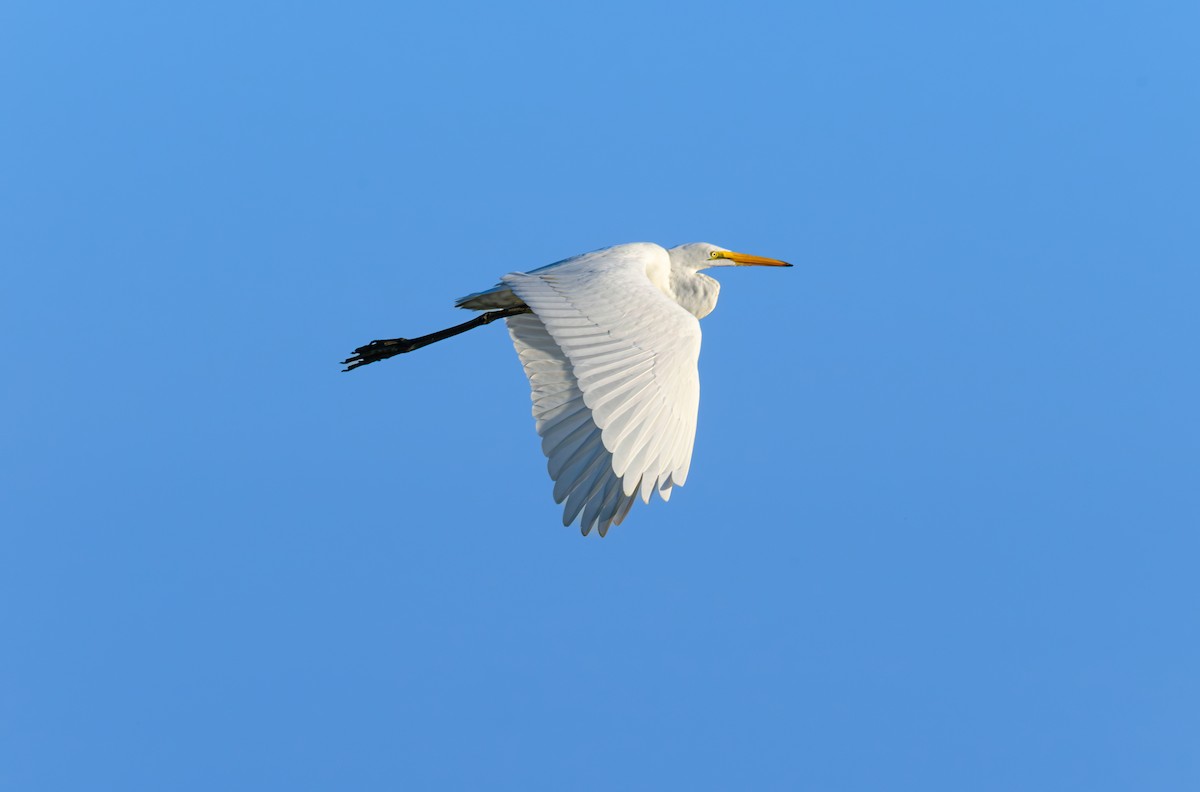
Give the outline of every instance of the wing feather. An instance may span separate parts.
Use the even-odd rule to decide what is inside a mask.
[[[598,462],[604,459],[606,453],[598,432],[594,432],[592,436],[559,466],[559,471],[554,490],[555,501],[560,503],[569,493],[573,484],[578,482],[580,478]]]
[[[673,486],[682,485],[687,477],[694,440],[699,397],[698,359],[700,340],[699,322],[657,286],[669,271],[669,256],[658,246],[631,245],[586,254],[534,272],[508,274],[501,281],[534,312],[506,319],[531,385],[535,417],[555,487],[556,500],[567,499],[564,515],[568,524],[582,513],[581,530],[599,529],[601,535],[627,515],[636,496],[648,502],[655,489],[665,501]]]
[[[573,449],[575,444],[582,443],[595,427],[590,411],[584,406],[573,413],[567,415],[549,425],[543,437],[543,450],[549,457],[562,449]]]
[[[617,503],[620,496],[621,488],[619,481],[610,477],[605,483],[603,490],[584,509],[581,525],[586,526],[589,531],[594,527],[599,529],[602,536],[606,534],[608,526],[615,515]],[[600,515],[609,515],[604,518]]]
[[[573,483],[571,492],[567,496],[563,519],[563,525],[571,525],[586,507],[593,506],[593,516],[602,504],[607,487],[613,487],[618,480],[603,466],[604,458],[598,455],[579,478]],[[584,520],[581,525],[588,525],[595,520]]]
[[[628,512],[629,502],[606,498],[608,491],[621,489],[619,478],[612,469],[612,454],[604,447],[601,431],[593,421],[568,359],[538,318],[531,314],[522,314],[506,320],[513,341],[530,383],[535,425],[541,437],[549,474],[554,482],[554,498],[557,503],[567,502],[564,508],[564,525],[570,525],[590,504],[589,519],[582,520],[580,526],[585,535],[597,527],[603,535],[616,519],[622,506]]]

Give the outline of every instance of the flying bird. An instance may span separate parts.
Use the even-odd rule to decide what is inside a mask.
[[[699,405],[698,359],[701,342],[700,322],[716,305],[720,284],[700,271],[717,266],[792,266],[784,261],[734,252],[708,243],[691,243],[668,249],[649,243],[621,244],[574,257],[528,272],[506,274],[493,288],[460,298],[456,306],[483,312],[468,322],[414,339],[373,340],[345,361],[347,371],[422,347],[503,318],[530,383],[534,417],[548,463],[555,503],[564,503],[564,527],[579,519],[583,535],[596,528],[601,537],[625,518],[638,496],[647,504],[655,491],[667,502],[673,487],[685,484],[691,460]]]

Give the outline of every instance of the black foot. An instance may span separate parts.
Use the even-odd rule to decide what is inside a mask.
[[[376,340],[357,348],[354,355],[341,362],[349,365],[342,371],[351,371],[358,367],[389,358],[395,355],[405,353],[417,348],[409,339],[400,338],[396,339]]]

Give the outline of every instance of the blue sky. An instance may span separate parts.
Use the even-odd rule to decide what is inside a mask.
[[[1200,76],[1194,40],[1200,13],[1191,3],[681,3],[539,4],[12,3],[1,8],[0,337],[8,367],[0,426],[0,787],[27,790],[566,788],[881,790],[1194,789],[1200,784],[1200,542],[1197,338]],[[701,418],[691,477],[668,505],[641,506],[603,542],[561,527],[530,415],[527,386],[503,329],[496,326],[348,375],[336,363],[370,338],[421,334],[464,319],[451,302],[499,277],[612,243],[707,241],[797,263],[793,270],[720,271],[723,301],[703,325]]]

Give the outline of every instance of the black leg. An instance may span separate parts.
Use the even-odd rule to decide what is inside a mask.
[[[433,333],[413,339],[398,338],[373,341],[356,349],[355,354],[341,363],[349,365],[342,371],[350,371],[364,365],[389,358],[395,355],[409,352],[487,324],[497,319],[532,312],[527,306],[518,306],[483,313],[464,323]]]

